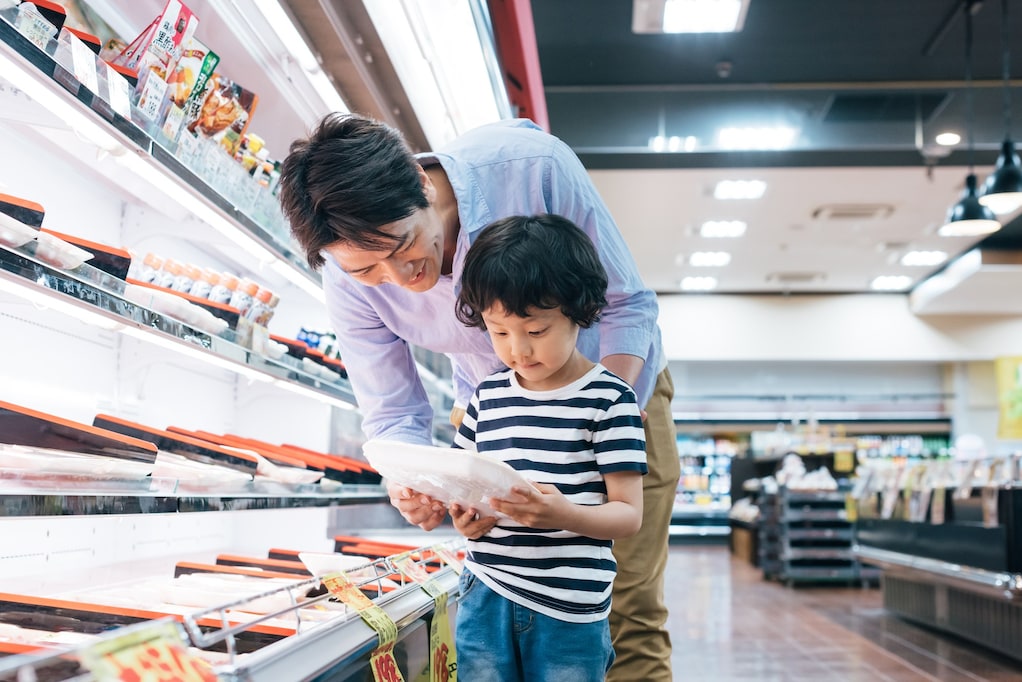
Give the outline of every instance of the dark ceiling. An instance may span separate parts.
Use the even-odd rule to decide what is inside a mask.
[[[532,0],[531,5],[551,131],[572,145],[589,169],[769,167],[967,166],[966,25],[963,0],[751,0],[741,32],[725,34],[638,34],[631,32],[633,0]],[[995,160],[1006,131],[1004,97],[1001,1],[973,1],[972,81],[974,158],[981,180]],[[719,149],[713,137],[720,126],[785,124],[800,130],[795,146],[787,151],[734,152]],[[1008,30],[1016,49],[1011,52],[1010,74],[1022,75],[1022,3],[1010,0]],[[654,153],[647,145],[656,134],[697,137],[698,146],[692,152]],[[933,143],[934,134],[946,130],[959,132],[964,140],[950,151]],[[1016,242],[1017,223],[991,238]],[[1011,122],[1022,121],[1022,102],[1011,85],[1016,113]]]
[[[587,157],[590,167],[687,167],[725,163],[710,153],[654,155],[646,153],[649,138],[658,133],[698,137],[701,144],[710,141],[715,127],[783,122],[802,129],[795,151],[790,154],[767,154],[759,161],[765,165],[901,165],[908,159],[921,162],[916,135],[918,127],[926,143],[944,126],[964,132],[965,23],[960,0],[751,0],[742,31],[728,34],[632,34],[632,0],[532,0],[532,10],[552,131]],[[974,2],[973,86],[977,146],[993,155],[1004,134],[1000,2]],[[1022,74],[1022,46],[1012,54],[1012,73]],[[1013,0],[1012,28],[1021,27],[1022,8]],[[730,63],[726,77],[718,65]]]

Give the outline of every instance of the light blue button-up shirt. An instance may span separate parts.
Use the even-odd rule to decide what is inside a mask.
[[[578,349],[593,362],[612,354],[629,354],[646,360],[634,387],[641,406],[650,399],[657,374],[666,366],[657,322],[658,308],[655,293],[642,284],[636,265],[619,230],[578,158],[565,143],[541,130],[529,120],[500,121],[468,132],[438,152],[417,155],[424,168],[439,163],[448,177],[457,200],[461,226],[451,276],[444,276],[427,292],[415,293],[389,283],[370,288],[352,279],[327,255],[323,273],[329,316],[360,408],[366,437],[430,444],[433,415],[408,344],[446,354],[453,361],[456,404],[467,405],[478,382],[502,366],[485,331],[463,326],[455,316],[456,294],[467,250],[481,229],[493,221],[514,215],[557,214],[570,219],[592,238],[608,275],[607,305],[599,322],[579,332]]]

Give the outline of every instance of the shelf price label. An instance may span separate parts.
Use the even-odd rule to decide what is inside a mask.
[[[456,553],[449,548],[442,545],[437,545],[431,548],[433,552],[439,556],[442,560],[454,570],[456,574],[460,575],[464,569],[463,562],[458,558]]]
[[[405,682],[393,656],[393,647],[397,640],[398,632],[396,624],[383,610],[359,590],[357,586],[341,571],[322,576],[321,581],[330,594],[349,607],[358,612],[360,616],[378,635],[380,643],[370,656],[370,664],[375,682]]]
[[[394,557],[390,560],[404,576],[417,583],[434,601],[434,609],[430,625],[430,669],[429,682],[453,682],[457,680],[457,669],[456,650],[448,615],[448,594],[408,552]]]
[[[217,678],[208,663],[191,655],[184,646],[178,625],[172,622],[162,622],[116,637],[102,641],[87,648],[81,653],[81,662],[94,676],[98,682],[216,682]]]

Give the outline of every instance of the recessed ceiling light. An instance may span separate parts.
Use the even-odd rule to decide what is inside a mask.
[[[717,287],[717,279],[713,277],[702,277],[690,276],[682,279],[681,284],[681,289],[685,291],[709,291]]]
[[[944,132],[935,136],[935,142],[940,145],[945,146],[953,146],[961,142],[961,137],[958,133],[952,132]]]
[[[904,254],[900,261],[903,266],[933,266],[938,265],[946,261],[948,256],[947,252],[936,250],[931,251],[911,251]]]
[[[696,267],[722,267],[727,265],[731,262],[731,257],[730,253],[721,251],[700,251],[691,253],[689,260],[689,265]]]
[[[912,282],[912,278],[904,275],[886,275],[874,278],[870,285],[873,290],[882,291],[902,291],[908,288]]]
[[[649,139],[648,145],[651,150],[657,152],[677,152],[681,151],[690,152],[696,148],[697,140],[694,136],[687,136],[683,138],[679,136],[671,136],[669,137],[658,135]]]
[[[717,183],[714,190],[714,197],[718,199],[730,200],[731,199],[757,199],[762,197],[766,188],[766,182],[759,180],[725,180]]]
[[[734,220],[729,221],[707,221],[702,224],[700,228],[700,236],[707,238],[734,238],[741,237],[746,231],[747,225],[744,221]]]
[[[721,148],[727,150],[785,150],[791,147],[798,135],[798,129],[786,126],[754,126],[750,127],[729,127],[720,129],[717,135],[718,143]]]
[[[666,0],[663,7],[662,24],[664,33],[711,33],[734,32],[741,30],[744,20],[749,0]]]

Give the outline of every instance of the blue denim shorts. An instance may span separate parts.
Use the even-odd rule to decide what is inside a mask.
[[[614,659],[607,618],[591,623],[570,623],[553,618],[516,604],[496,593],[466,569],[460,577],[460,596],[457,609],[455,631],[458,679],[468,682],[602,682]]]

